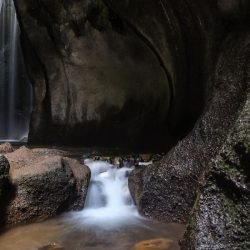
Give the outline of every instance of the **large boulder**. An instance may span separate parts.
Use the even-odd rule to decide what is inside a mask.
[[[250,249],[250,232],[249,228],[250,222],[250,134],[250,88],[249,88],[247,101],[239,117],[226,142],[223,146],[218,155],[214,159],[210,167],[210,171],[206,175],[199,190],[193,210],[182,245],[182,250],[199,250],[208,249],[219,250],[223,249],[244,250]]]
[[[170,222],[174,221],[183,222],[187,221],[196,198],[196,193],[199,186],[199,182],[208,168],[212,158],[217,154],[237,116],[240,108],[246,96],[250,77],[249,63],[250,33],[245,31],[241,33],[234,33],[228,36],[223,46],[216,68],[213,93],[207,104],[207,108],[189,135],[178,143],[160,162],[146,167],[137,168],[129,177],[129,187],[132,195],[141,213],[151,217]]]
[[[40,221],[65,211],[74,210],[78,210],[83,208],[85,199],[87,192],[88,183],[90,178],[90,171],[87,166],[82,165],[76,160],[62,156],[54,150],[42,149],[39,150],[35,149],[31,150],[25,147],[22,147],[13,153],[7,154],[6,156],[10,164],[10,180],[12,187],[12,191],[10,194],[13,198],[9,203],[6,212],[6,224],[14,224],[32,221]]]

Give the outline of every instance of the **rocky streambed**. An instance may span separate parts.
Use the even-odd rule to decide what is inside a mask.
[[[2,209],[2,225],[7,227],[0,236],[0,249],[10,250],[57,249],[118,249],[122,250],[133,249],[139,250],[146,249],[150,246],[156,249],[179,249],[178,241],[182,238],[185,226],[181,224],[166,224],[141,217],[127,195],[128,185],[128,174],[135,168],[142,168],[161,159],[164,154],[140,154],[134,155],[128,154],[107,156],[103,154],[89,153],[78,155],[77,159],[69,158],[73,152],[54,149],[36,148],[30,149],[24,146],[14,150],[9,143],[0,146],[1,152],[5,154],[1,156],[1,175],[4,181],[1,187],[1,197],[4,201]],[[102,178],[104,186],[99,190],[105,197],[96,194],[91,187]],[[88,196],[97,196],[86,199],[87,189],[89,190]]]

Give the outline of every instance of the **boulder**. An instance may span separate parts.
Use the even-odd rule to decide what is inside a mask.
[[[129,177],[129,187],[133,198],[140,212],[144,215],[168,222],[186,222],[189,216],[196,198],[196,193],[201,179],[207,170],[212,158],[215,157],[227,136],[231,127],[237,118],[239,110],[245,101],[250,76],[249,65],[249,50],[250,32],[232,33],[226,40],[217,63],[215,75],[213,81],[213,92],[202,115],[189,135],[182,140],[159,162],[146,167],[140,167],[135,169]]]
[[[218,155],[213,160],[211,164],[210,169],[202,181],[186,232],[185,237],[181,245],[183,250],[199,250],[208,249],[219,250],[221,249],[244,250],[250,249],[250,232],[249,228],[250,222],[250,134],[250,88],[249,88],[247,101],[243,109],[238,118],[236,123]]]
[[[4,154],[13,152],[14,150],[11,144],[9,143],[3,143],[5,144],[0,144],[0,154]]]
[[[21,148],[12,153],[6,155],[7,158],[10,164],[10,181],[12,185],[12,193],[13,198],[8,205],[6,215],[6,224],[14,224],[32,221],[40,221],[65,211],[74,210],[79,210],[83,208],[90,176],[90,171],[87,166],[82,165],[76,160],[70,158],[64,157],[59,153],[57,155],[55,150],[41,149],[35,149],[31,150],[25,147],[21,147]]]
[[[2,155],[0,155],[0,205],[1,203],[0,208],[1,210],[2,201],[3,203],[3,198],[5,190],[4,190],[9,179],[9,164],[7,159]]]

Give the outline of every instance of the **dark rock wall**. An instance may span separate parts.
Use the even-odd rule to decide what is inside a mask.
[[[182,250],[201,249],[233,249],[246,250],[250,248],[250,233],[249,229],[250,221],[250,171],[249,167],[250,157],[250,90],[249,88],[246,102],[230,134],[219,153],[215,158],[211,164],[210,169],[199,191],[188,226],[182,246]]]
[[[2,155],[0,155],[0,201],[3,202],[3,199],[5,190],[4,190],[6,186],[6,183],[8,183],[9,173],[9,164],[6,158]]]
[[[9,168],[10,168],[8,160],[2,155],[0,155],[0,216],[0,227],[5,224],[5,221],[6,207],[8,203],[9,198]]]
[[[187,137],[182,140],[157,164],[152,165],[145,168],[137,168],[131,175],[129,179],[129,186],[135,201],[141,213],[161,220],[185,222],[187,220],[194,203],[199,182],[213,157],[217,154],[230,128],[234,123],[239,109],[245,99],[250,78],[249,61],[249,47],[250,35],[248,31],[241,33],[234,33],[229,36],[223,44],[216,68],[213,91],[213,95],[205,111],[194,128]]]
[[[80,143],[85,145],[99,143],[112,144],[132,143],[139,140],[147,132],[147,138],[162,135],[164,123],[169,109],[172,96],[170,88],[170,79],[156,56],[143,40],[139,39],[135,31],[101,1],[69,1],[65,2],[57,1],[36,1],[25,0],[15,1],[22,31],[23,47],[29,74],[33,84],[34,92],[34,105],[30,130],[30,142],[39,143]]]
[[[161,0],[153,1],[149,0],[125,1],[105,0],[106,3],[124,20],[135,29],[137,33],[148,45],[152,49],[159,59],[170,79],[172,96],[171,103],[166,129],[181,136],[191,129],[198,116],[202,111],[205,98],[207,93],[206,89],[208,84],[208,75],[212,69],[215,55],[215,51],[221,41],[223,34],[217,32],[221,27],[221,23],[217,20],[218,12],[213,2],[209,3],[200,0],[190,1],[183,1]]]
[[[15,1],[22,32],[23,49],[29,74],[34,87],[34,104],[29,139],[31,143],[67,143],[117,145],[163,146],[170,146],[189,131],[202,111],[207,94],[209,73],[213,70],[215,52],[224,34],[220,21],[217,20],[219,11],[214,0],[208,3],[202,0],[188,1],[156,0],[118,1],[106,0],[76,1],[46,1],[22,0]]]

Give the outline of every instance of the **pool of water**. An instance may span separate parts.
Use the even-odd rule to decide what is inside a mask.
[[[0,235],[0,250],[35,250],[52,243],[57,243],[68,250],[129,250],[133,249],[135,244],[145,240],[163,238],[173,241],[167,249],[171,250],[175,250],[179,249],[178,242],[182,237],[184,230],[184,225],[178,224],[165,224],[150,220],[144,219],[138,216],[130,217],[130,219],[121,223],[114,224],[109,223],[109,220],[103,219],[102,224],[98,225],[91,225],[85,222],[83,215],[80,213],[69,213],[55,219],[49,220],[45,222],[27,225],[8,230]]]

